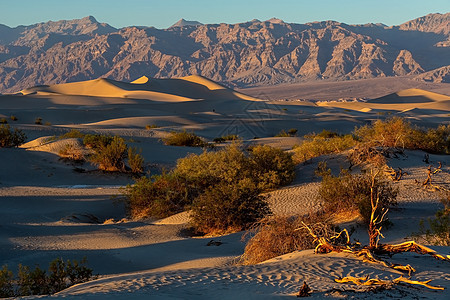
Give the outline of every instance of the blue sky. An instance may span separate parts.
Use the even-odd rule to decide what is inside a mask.
[[[203,23],[236,23],[248,21],[254,19],[265,20],[275,17],[282,19],[287,22],[302,23],[327,20],[334,20],[350,24],[375,23],[379,22],[388,25],[397,25],[409,20],[431,13],[443,13],[450,12],[450,0],[269,0],[158,0],[71,0],[0,0],[0,23],[13,27],[20,25],[27,25],[51,20],[74,19],[90,15],[94,16],[99,22],[105,22],[117,28],[133,25],[152,26],[159,28],[166,28],[181,18],[199,21]]]

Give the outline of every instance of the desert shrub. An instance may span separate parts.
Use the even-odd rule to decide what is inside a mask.
[[[257,222],[249,232],[252,236],[247,243],[244,252],[240,260],[242,264],[256,264],[269,259],[298,250],[312,249],[315,245],[314,240],[306,228],[304,228],[304,224],[308,225],[318,236],[325,237],[329,237],[334,232],[333,227],[322,213],[311,214],[303,216],[268,216]]]
[[[365,143],[358,143],[354,148],[350,150],[347,157],[352,165],[370,165],[374,167],[379,168],[386,164],[386,157],[383,152],[384,152],[382,148],[373,147],[369,144]]]
[[[63,134],[58,137],[60,139],[77,138],[83,139],[85,136],[85,134],[81,133],[79,130],[73,129],[68,132]]]
[[[31,271],[28,266],[19,265],[18,270],[17,278],[15,278],[12,272],[5,265],[0,272],[0,297],[24,296],[33,295],[43,295],[58,292],[72,285],[88,281],[93,278],[92,269],[85,267],[86,261],[84,258],[81,262],[68,260],[65,262],[59,258],[51,262],[49,266],[48,273],[37,266]]]
[[[223,233],[243,230],[270,213],[270,209],[266,201],[264,196],[260,195],[260,191],[250,179],[246,178],[236,183],[231,185],[225,182],[220,183],[207,189],[194,200],[192,206],[192,211],[191,222],[193,226],[198,232],[207,233]]]
[[[276,137],[291,137],[296,136],[296,135],[298,131],[297,129],[293,128],[290,129],[286,132],[284,129],[280,131],[277,135],[274,136]]]
[[[13,283],[13,275],[12,270],[11,272],[5,264],[0,271],[0,296],[1,298],[5,298],[14,296]]]
[[[125,188],[124,193],[127,199],[128,210],[133,218],[139,218],[148,216],[160,218],[166,217],[179,212],[183,211],[186,205],[192,202],[186,181],[180,177],[172,173],[166,173],[161,175],[155,175],[150,178],[144,177],[137,179],[133,185],[129,185]]]
[[[59,156],[62,157],[67,158],[71,160],[78,161],[84,161],[85,159],[83,149],[81,149],[71,144],[67,144],[66,146],[59,151]]]
[[[10,118],[12,121],[18,121],[18,119],[15,115],[11,115]]]
[[[436,129],[432,128],[426,130],[417,128],[412,131],[412,136],[410,137],[411,143],[411,148],[418,149],[433,153],[439,153],[450,154],[450,125],[439,125]]]
[[[38,117],[35,119],[35,124],[40,125],[42,125],[42,118]]]
[[[393,117],[385,120],[378,120],[369,125],[363,126],[354,130],[354,134],[363,142],[376,146],[387,147],[394,147],[411,148],[412,144],[411,137],[413,129],[410,123],[403,118],[399,117]]]
[[[46,121],[44,125],[49,126],[53,125],[52,124],[51,122],[47,121]]]
[[[145,126],[146,130],[149,130],[157,128],[161,127],[155,124],[148,124]]]
[[[333,176],[330,171],[326,172],[322,172],[322,180],[319,191],[319,196],[324,203],[325,210],[331,213],[337,213],[345,211],[358,211],[364,222],[369,223],[372,209],[371,204],[371,195],[372,177],[370,173],[356,174],[352,174],[346,170],[342,170],[339,176]],[[379,198],[379,207],[375,213],[375,216],[379,216],[385,209],[396,204],[397,190],[393,188],[391,184],[379,175],[374,178],[373,196]]]
[[[224,135],[220,137],[215,138],[212,140],[216,143],[219,143],[227,141],[235,141],[240,140],[240,139],[239,135],[227,134],[229,135]]]
[[[450,192],[447,192],[446,198],[442,199],[441,201],[444,206],[444,208],[437,211],[435,217],[426,219],[427,220],[421,220],[419,226],[420,232],[415,235],[419,235],[423,237],[427,243],[434,245],[445,246],[450,246]]]
[[[208,152],[206,151],[199,155],[191,154],[177,161],[176,173],[178,174],[197,187],[202,190],[221,182],[232,184],[242,178],[250,177],[249,161],[244,152],[240,150],[238,144],[232,144],[223,150],[212,152],[213,151]]]
[[[309,136],[304,136],[307,138],[299,145],[294,147],[294,160],[298,163],[304,162],[310,159],[323,155],[334,153],[338,153],[353,147],[357,144],[356,140],[354,139],[352,135],[337,136],[333,136],[328,138],[317,135],[311,135]]]
[[[252,148],[250,154],[250,169],[252,178],[256,179],[258,187],[262,190],[266,190],[275,188],[279,186],[289,184],[295,177],[295,165],[291,154],[280,149],[271,147],[267,145],[259,145]]]
[[[127,158],[128,164],[131,169],[132,173],[143,173],[144,169],[144,160],[143,156],[139,153],[138,153],[136,148],[132,147],[131,147],[129,148],[128,149],[128,153]]]
[[[0,147],[17,147],[25,142],[26,138],[26,137],[25,133],[21,130],[16,128],[17,129],[12,130],[9,125],[0,125]]]
[[[8,123],[6,119],[7,118],[1,118],[0,120],[0,124],[7,124]]]
[[[192,132],[188,132],[184,130],[184,131],[179,132],[171,131],[167,137],[163,138],[163,141],[166,145],[177,146],[203,147],[207,144],[198,136],[194,133]]]
[[[125,171],[125,165],[124,160],[127,154],[127,146],[123,138],[114,135],[111,142],[105,146],[102,144],[95,149],[95,153],[90,157],[90,161],[99,167],[99,169],[107,171]]]
[[[86,136],[85,134],[83,141],[84,145],[95,150],[98,149],[104,148],[109,145],[112,141],[113,140],[113,136],[108,135],[92,134],[87,134]]]

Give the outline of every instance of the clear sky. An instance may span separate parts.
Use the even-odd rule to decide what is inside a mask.
[[[206,24],[213,23],[238,23],[248,21],[253,19],[266,20],[274,17],[282,19],[287,22],[300,23],[328,20],[333,20],[351,24],[376,23],[383,23],[387,25],[397,25],[409,20],[431,13],[445,13],[450,12],[450,0],[0,0],[0,23],[13,27],[20,25],[27,25],[51,20],[76,19],[91,15],[95,17],[99,22],[105,22],[117,28],[133,25],[152,26],[159,28],[167,28],[181,18],[199,21]]]

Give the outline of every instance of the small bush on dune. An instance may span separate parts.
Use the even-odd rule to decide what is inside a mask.
[[[44,124],[42,122],[42,118],[38,117],[35,119],[35,124],[40,125]]]
[[[258,189],[265,190],[272,189],[290,183],[295,177],[295,165],[291,154],[280,149],[271,147],[266,145],[259,145],[252,148],[250,154],[250,162],[251,176],[257,180]]]
[[[176,132],[174,131],[169,133],[168,137],[163,138],[163,141],[166,145],[177,146],[202,147],[203,147],[207,145],[207,143],[203,141],[200,137],[191,132],[184,131],[180,132]]]
[[[310,159],[323,155],[334,153],[338,153],[351,148],[357,144],[356,140],[354,139],[352,135],[337,136],[327,137],[323,137],[319,135],[310,135],[303,143],[293,148],[294,154],[294,160],[298,163],[304,162]]]
[[[59,156],[62,157],[72,160],[77,161],[83,161],[85,160],[85,156],[83,150],[71,144],[67,144],[64,148],[59,151]]]
[[[90,161],[98,166],[100,170],[111,171],[125,171],[125,165],[124,160],[127,154],[127,146],[123,138],[116,136],[114,136],[109,144],[105,146],[101,144],[96,150],[95,154],[90,157]]]
[[[161,127],[155,124],[148,124],[145,126],[146,130],[148,130],[155,129]]]
[[[329,237],[334,233],[333,226],[327,220],[324,214],[318,213],[301,216],[268,216],[257,222],[249,234],[254,236],[247,242],[244,252],[240,260],[242,264],[256,264],[278,256],[286,254],[294,251],[314,248],[314,240],[305,227],[304,229],[304,224],[308,225],[319,236]]]
[[[0,120],[0,124],[7,124],[8,123],[6,119],[7,118],[1,118]]]
[[[92,269],[87,268],[85,258],[81,262],[68,260],[66,262],[59,258],[52,261],[49,266],[48,273],[37,266],[32,270],[26,266],[19,265],[17,278],[15,278],[12,272],[5,265],[0,271],[0,297],[26,296],[33,295],[42,295],[55,293],[75,284],[89,281],[93,278]]]
[[[87,134],[86,136],[85,134],[83,141],[84,145],[94,150],[104,148],[109,145],[112,141],[114,137],[113,136],[96,134]]]
[[[186,182],[178,176],[172,173],[167,173],[165,174],[152,176],[151,178],[143,177],[137,180],[134,185],[129,185],[125,188],[124,193],[127,198],[127,203],[130,213],[133,218],[138,218],[150,216],[160,218],[166,217],[179,212],[183,211],[186,205],[191,203],[192,199],[189,198],[190,194]]]
[[[270,209],[264,197],[260,195],[260,191],[250,179],[244,179],[235,184],[231,185],[224,182],[218,184],[208,189],[193,201],[191,223],[197,231],[204,233],[224,233],[232,231],[239,231],[247,228],[255,222],[270,213]]]
[[[144,169],[144,159],[140,153],[138,153],[136,148],[132,147],[128,148],[128,153],[127,157],[128,165],[130,166],[132,173],[137,173],[135,174],[143,173]]]
[[[220,137],[215,138],[212,140],[216,143],[221,143],[227,141],[235,141],[240,140],[240,137],[238,135],[234,135],[230,134],[229,135],[225,135]]]
[[[18,121],[18,119],[15,115],[11,115],[10,118],[12,121]]]
[[[82,133],[79,130],[73,129],[68,132],[63,134],[58,137],[60,139],[76,138],[83,139],[86,135]]]
[[[9,125],[0,125],[0,147],[17,147],[25,142],[26,138],[26,137],[25,133],[21,130],[16,128],[17,129],[12,130]]]
[[[435,217],[426,219],[427,220],[421,220],[420,225],[420,232],[415,235],[422,235],[426,242],[433,245],[444,246],[450,246],[450,192],[447,192],[446,197],[441,200],[441,201],[444,206],[444,208],[437,211]]]
[[[333,176],[330,171],[322,173],[323,178],[320,186],[319,193],[320,198],[324,201],[325,210],[332,213],[337,213],[347,211],[358,211],[365,223],[369,223],[372,208],[371,205],[371,192],[372,178],[369,173],[359,174],[354,175],[343,169],[339,176]],[[398,191],[387,181],[380,176],[375,177],[375,181],[373,193],[375,197],[379,197],[380,206],[376,212],[376,216],[381,216],[382,212],[387,208],[396,205],[396,199]]]

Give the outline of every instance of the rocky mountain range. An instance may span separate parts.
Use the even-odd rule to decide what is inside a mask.
[[[134,26],[117,29],[107,24],[98,22],[94,17],[37,24],[12,28],[0,24],[0,93],[13,93],[32,86],[87,80],[101,77],[124,81],[131,81],[143,75],[159,78],[198,74],[232,87],[240,87],[312,80],[341,80],[393,76],[413,76],[419,80],[450,82],[450,13],[444,14],[432,14],[392,27],[380,24],[350,25],[333,21],[318,22],[303,24],[286,23],[278,19],[263,21],[255,20],[237,24],[203,24],[193,21],[181,20],[167,29]]]

